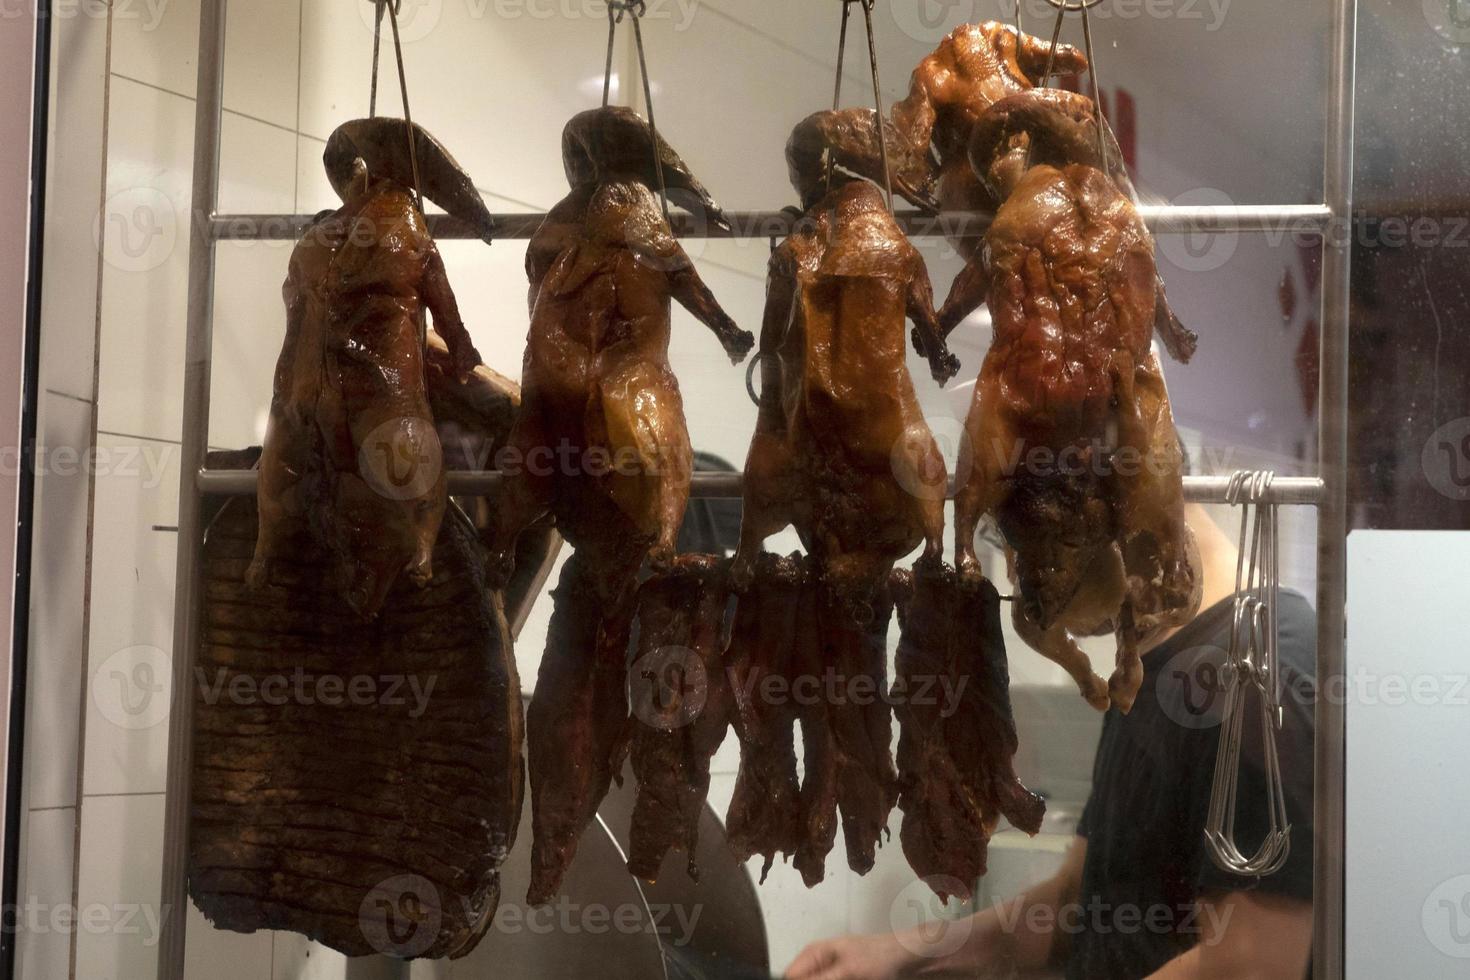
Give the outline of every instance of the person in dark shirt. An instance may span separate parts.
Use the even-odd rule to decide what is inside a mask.
[[[1312,933],[1313,773],[1316,617],[1304,597],[1283,589],[1279,605],[1279,652],[1284,720],[1276,736],[1291,831],[1290,854],[1281,870],[1262,878],[1236,876],[1215,866],[1204,838],[1224,701],[1220,678],[1230,641],[1237,552],[1235,543],[1195,504],[1187,515],[1199,541],[1204,575],[1202,611],[1188,626],[1156,638],[1144,655],[1145,683],[1131,714],[1106,714],[1094,767],[1093,789],[1071,846],[1058,873],[1007,902],[975,913],[964,943],[939,955],[931,930],[846,937],[814,943],[800,953],[784,975],[792,980],[897,980],[908,977],[1050,975],[1087,980],[1242,978],[1300,980],[1307,975]],[[1259,721],[1260,699],[1248,697],[1235,837],[1245,854],[1253,854],[1268,830],[1265,764]]]

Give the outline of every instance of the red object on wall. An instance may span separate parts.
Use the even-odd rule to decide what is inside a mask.
[[[1102,110],[1116,136],[1128,170],[1136,177],[1137,161],[1137,110],[1136,99],[1125,89],[1119,88],[1110,93],[1107,89],[1100,90],[1099,94]],[[1082,76],[1075,74],[1059,75],[1059,87],[1068,91],[1090,95],[1090,87],[1085,93],[1082,87]]]

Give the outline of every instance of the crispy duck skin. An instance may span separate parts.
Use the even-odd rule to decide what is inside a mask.
[[[906,170],[904,178],[926,189],[946,211],[994,211],[1002,203],[970,164],[968,149],[976,123],[993,103],[1043,84],[1050,53],[1049,41],[1018,31],[1009,24],[992,21],[959,26],[911,74],[909,97],[895,105],[890,115],[901,146],[894,156],[901,161],[928,161],[929,174]],[[1175,315],[1166,297],[1163,281],[1155,272],[1155,331],[1173,358],[1188,363],[1197,347],[1197,338]],[[1115,136],[1104,122],[1105,136],[1108,143],[1108,171],[1123,193],[1135,203],[1139,202]],[[1079,74],[1088,70],[1086,55],[1069,44],[1057,44],[1051,76]],[[982,240],[956,237],[950,240],[965,258],[974,258]],[[947,331],[978,307],[951,308]],[[931,145],[937,159],[925,156]]]
[[[638,789],[631,824],[628,869],[634,876],[654,882],[670,849],[686,854],[688,875],[697,882],[699,875],[695,861],[699,822],[710,787],[710,761],[726,737],[734,702],[724,667],[723,628],[728,595],[727,560],[708,555],[686,554],[641,586],[638,599],[639,647],[631,682],[635,716],[630,755]]]
[[[553,597],[552,631],[528,718],[535,840],[529,902],[540,905],[554,897],[580,836],[624,761],[627,749],[626,655],[640,568],[648,558],[656,568],[669,566],[688,497],[692,458],[679,388],[668,359],[671,301],[676,300],[710,328],[736,363],[754,343],[719,306],[673,235],[650,186],[657,186],[653,154],[659,152],[671,199],[721,226],[725,217],[677,154],[629,109],[609,107],[578,114],[563,131],[563,161],[571,191],[548,215],[526,253],[531,324],[522,376],[522,403],[507,446],[516,470],[507,477],[486,536],[494,578],[506,582],[513,572],[516,543],[523,530],[551,512],[559,531],[576,550]]]
[[[1027,642],[1068,670],[1091,705],[1130,710],[1143,674],[1137,654],[1141,638],[1191,619],[1200,601],[1191,534],[1184,521],[1180,453],[1160,367],[1149,346],[1156,300],[1152,241],[1132,204],[1096,164],[1090,101],[1073,93],[1033,91],[1000,100],[976,123],[971,161],[1003,203],[986,238],[985,256],[972,257],[946,305],[968,306],[985,297],[995,325],[995,340],[983,363],[966,429],[976,459],[956,502],[956,560],[962,575],[979,576],[973,537],[981,516],[993,514],[1012,552],[1020,595],[1015,607],[1016,626]],[[1071,637],[1111,628],[1118,632],[1118,666],[1105,686]],[[1041,450],[1059,465],[1015,464]],[[1030,168],[1026,152],[1006,134],[1029,134]]]
[[[285,550],[270,584],[252,589],[243,580],[257,537],[257,504],[248,498],[229,500],[209,521],[203,549],[203,589],[195,705],[189,883],[190,896],[215,927],[248,933],[268,929],[298,932],[350,956],[455,957],[470,953],[492,921],[500,893],[499,869],[514,842],[523,799],[521,688],[499,595],[487,588],[475,531],[456,515],[445,520],[434,548],[434,577],[423,589],[401,579],[371,624],[344,607],[326,572],[334,558],[299,520],[279,528]],[[256,453],[211,453],[210,467],[249,469]],[[373,701],[363,703],[350,682],[361,677],[376,681]]]
[[[945,566],[938,571],[894,572],[892,583],[902,629],[896,663],[895,698],[901,733],[898,755],[902,846],[911,867],[945,899],[952,893],[968,901],[970,884],[985,874],[988,843],[1002,814],[1016,828],[1033,835],[1040,830],[1046,803],[1018,780],[1012,763],[1018,744],[1009,694],[1009,676],[1000,624],[999,596],[989,582],[972,589]]]
[[[380,119],[346,123],[333,134],[323,160],[344,204],[314,222],[294,251],[283,293],[287,310],[286,338],[278,361],[258,490],[260,533],[247,581],[259,588],[269,583],[273,561],[290,556],[281,543],[293,521],[306,517],[318,539],[337,559],[329,572],[348,604],[364,618],[376,615],[401,572],[421,586],[432,578],[432,553],[446,502],[442,455],[428,401],[421,324],[429,311],[445,341],[452,377],[464,382],[480,360],[464,327],[440,257],[410,189],[412,175],[402,172],[408,131],[402,120]],[[488,236],[491,220],[462,170],[433,138],[416,129],[425,194],[454,208]]]
[[[924,542],[926,561],[938,561],[942,552],[945,475],[942,458],[920,410],[906,362],[905,316],[914,319],[916,342],[941,384],[959,367],[938,331],[930,283],[922,258],[902,234],[875,185],[847,174],[881,173],[870,109],[815,114],[797,127],[787,148],[793,181],[806,207],[805,218],[772,255],[761,343],[762,388],[757,426],[746,461],[742,529],[731,577],[739,591],[748,587],[764,538],[794,524],[820,567],[823,581],[856,624],[869,619],[893,562]],[[829,183],[812,141],[829,146],[835,170]],[[867,123],[840,124],[843,118]]]
[[[740,741],[740,765],[726,821],[728,843],[741,862],[759,853],[765,857],[761,878],[763,883],[777,852],[788,858],[796,854],[801,832],[801,798],[794,739],[797,711],[790,697],[773,697],[777,689],[787,692],[794,677],[792,638],[796,636],[804,573],[799,556],[780,557],[766,553],[759,558],[751,588],[739,599],[727,652],[729,682],[735,704],[731,719]]]

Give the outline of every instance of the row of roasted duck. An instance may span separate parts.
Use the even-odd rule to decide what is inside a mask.
[[[357,120],[333,134],[324,161],[344,206],[319,217],[295,250],[285,291],[288,319],[260,471],[254,555],[248,564],[220,564],[219,602],[280,603],[321,628],[243,641],[228,617],[206,616],[205,653],[240,671],[349,655],[349,640],[390,629],[449,577],[490,587],[459,649],[494,666],[495,691],[514,690],[502,600],[525,529],[553,524],[573,549],[555,591],[545,654],[525,722],[533,808],[532,903],[550,901],[606,791],[629,758],[639,787],[628,866],[653,878],[670,849],[690,854],[713,754],[733,725],[743,753],[727,830],[740,855],[790,856],[809,884],[821,879],[840,815],[850,867],[866,872],[896,804],[905,856],[942,893],[968,893],[1000,816],[1034,834],[1045,806],[1018,782],[997,591],[982,577],[974,545],[979,522],[991,517],[1006,540],[1019,635],[1070,672],[1091,705],[1129,710],[1140,684],[1139,644],[1192,616],[1199,595],[1181,497],[1180,455],[1152,336],[1186,360],[1195,340],[1170,312],[1121,157],[1088,98],[1042,87],[1048,44],[993,22],[957,29],[914,73],[910,95],[885,119],[861,109],[815,113],[796,126],[785,151],[803,216],[772,256],[760,342],[760,413],[745,466],[741,539],[733,557],[677,554],[693,459],[679,388],[668,358],[671,300],[695,314],[737,364],[756,342],[724,312],[666,222],[657,194],[722,226],[726,218],[680,156],[631,110],[605,107],[573,117],[562,142],[570,193],[548,215],[527,249],[530,328],[519,389],[479,364],[414,190],[493,238],[493,222],[466,174],[434,139],[399,120]],[[209,850],[194,849],[193,895],[216,922],[231,928],[295,928],[350,952],[372,952],[341,920],[342,896],[301,882],[352,879],[363,889],[402,863],[363,843],[365,870],[343,867],[353,845],[290,836],[298,797],[269,797],[304,754],[338,751],[316,721],[309,740],[271,741],[269,715],[207,720],[216,737],[238,721],[265,746],[244,771],[215,758],[207,800]],[[495,870],[514,839],[521,783],[519,704],[495,708],[489,739],[513,774],[489,787],[449,764],[433,769],[435,791],[465,779],[468,797],[498,814],[464,850],[496,859],[407,869],[434,880],[441,898],[478,896],[440,924],[447,935],[415,955],[463,954],[487,925]],[[988,303],[995,337],[979,371],[955,502],[954,570],[942,563],[947,473],[907,372],[907,335],[941,385],[961,369],[945,338],[980,305]],[[487,554],[479,566],[442,542],[466,521],[446,493],[445,426],[526,458],[555,445],[624,461],[613,468],[521,468],[473,513]],[[937,312],[927,269],[885,204],[880,129],[891,158],[891,189],[919,206],[995,212],[985,238],[956,240],[968,263]],[[798,703],[752,696],[762,678],[836,674],[886,691],[887,629],[896,606],[902,630],[893,687],[953,681],[950,710],[901,697]],[[678,684],[659,686],[661,725],[629,707],[629,664],[662,663],[667,650],[683,651]],[[411,812],[414,769],[400,761],[380,815],[400,835],[447,817]],[[1116,633],[1119,663],[1107,682],[1094,674],[1075,636]],[[763,541],[790,525],[801,535],[805,557],[764,554]],[[1076,466],[1015,468],[1033,447],[1071,454]],[[434,738],[471,740],[484,758],[486,733],[450,724]],[[235,839],[251,841],[254,878],[241,885]],[[1086,59],[1061,44],[1052,71],[1077,73]],[[390,718],[396,737],[412,740],[424,723]],[[899,758],[892,756],[890,699],[898,702]],[[298,587],[305,567],[319,567],[308,598]],[[1154,465],[1113,466],[1124,451]],[[912,573],[894,566],[922,545]]]

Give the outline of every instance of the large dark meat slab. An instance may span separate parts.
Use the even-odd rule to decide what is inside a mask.
[[[629,675],[634,724],[630,758],[638,787],[631,828],[628,867],[632,875],[654,881],[669,850],[684,852],[690,877],[699,880],[695,861],[698,826],[709,789],[711,759],[726,737],[733,702],[724,667],[723,627],[728,593],[726,561],[707,555],[688,554],[677,557],[670,569],[645,582],[639,592],[639,651]]]
[[[433,577],[422,589],[402,578],[392,589],[377,620],[368,625],[345,605],[324,571],[331,559],[300,529],[285,536],[270,585],[253,590],[243,583],[257,536],[255,500],[239,497],[225,506],[210,524],[204,549],[204,590],[196,691],[189,888],[192,899],[215,926],[241,932],[270,929],[296,931],[348,955],[390,954],[404,958],[462,956],[474,947],[491,921],[499,896],[499,867],[514,841],[523,792],[520,687],[500,600],[487,589],[474,532],[451,509],[433,549]],[[211,466],[250,465],[232,454],[213,458]]]
[[[901,731],[898,754],[902,847],[911,866],[943,899],[953,894],[968,900],[971,885],[985,873],[988,842],[1001,816],[1030,835],[1039,832],[1045,808],[1044,800],[1024,787],[1014,772],[1013,759],[1018,743],[1009,694],[1009,675],[1000,623],[998,594],[990,583],[961,583],[947,566],[940,572],[895,572],[892,582],[903,628],[897,656],[893,695]]]

